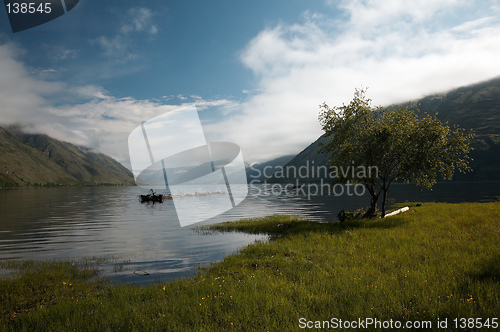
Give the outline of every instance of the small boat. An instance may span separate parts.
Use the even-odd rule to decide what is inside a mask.
[[[162,203],[164,199],[173,199],[171,195],[170,194],[166,195],[162,194],[156,194],[152,189],[145,195],[139,195],[138,198],[141,202],[142,203],[149,202],[153,202],[153,203],[157,202]]]
[[[155,195],[157,194],[151,195],[152,194],[149,194],[145,195],[139,195],[138,197],[141,202],[141,203],[148,202],[163,202],[163,198],[164,196],[163,194]]]

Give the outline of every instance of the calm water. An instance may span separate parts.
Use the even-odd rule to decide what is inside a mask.
[[[141,283],[194,275],[198,265],[203,266],[220,259],[255,241],[266,240],[266,236],[257,236],[234,233],[220,234],[202,234],[192,229],[196,226],[249,217],[265,216],[271,214],[301,214],[317,220],[328,221],[336,220],[336,215],[341,209],[354,210],[368,204],[368,196],[361,197],[344,195],[338,197],[322,196],[308,198],[292,190],[280,192],[279,187],[268,187],[260,186],[252,191],[245,201],[233,209],[221,215],[188,227],[180,227],[171,200],[160,204],[140,204],[136,196],[145,191],[139,187],[103,187],[0,190],[0,259],[67,259],[89,257],[103,257],[111,259],[101,267],[105,276],[114,280]],[[445,201],[449,202],[493,200],[500,195],[499,183],[445,183],[436,185],[433,191],[421,191],[411,185],[394,185],[389,196],[395,201]],[[208,206],[213,198],[209,196],[184,198]],[[195,212],[203,215],[203,207]]]

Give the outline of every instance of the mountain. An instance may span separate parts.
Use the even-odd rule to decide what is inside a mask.
[[[474,171],[464,174],[456,173],[454,177],[457,180],[500,180],[500,78],[456,89],[444,94],[438,94],[426,97],[418,101],[421,110],[430,114],[436,114],[441,121],[456,124],[467,130],[472,130],[475,136],[471,143],[473,150],[470,154],[472,158],[471,167]]]
[[[285,156],[279,157],[269,161],[261,163],[256,163],[246,168],[247,178],[248,183],[251,183],[253,181],[259,181],[269,180],[270,176],[276,172],[280,167],[282,167],[291,161],[294,157],[294,155],[287,155]]]
[[[103,154],[90,152],[88,148],[76,146],[70,143],[60,141],[43,134],[26,134],[15,128],[4,129],[0,127],[0,187],[47,186],[72,185],[136,185],[130,171],[115,160]]]
[[[452,90],[446,93],[436,94],[421,99],[416,102],[423,113],[436,114],[439,119],[451,125],[455,124],[467,130],[472,130],[475,136],[471,143],[473,150],[470,155],[473,159],[470,164],[473,171],[465,174],[456,172],[453,179],[458,181],[469,180],[500,180],[500,78]],[[298,168],[305,165],[317,167],[328,164],[328,154],[318,154],[319,148],[318,143],[326,139],[322,135],[318,140],[310,145],[289,162],[284,168]],[[277,176],[277,182],[284,181]],[[311,181],[315,181],[318,177],[312,177]]]

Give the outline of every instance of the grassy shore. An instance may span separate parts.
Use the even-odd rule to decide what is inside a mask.
[[[438,319],[447,319],[464,318],[498,319],[500,311],[500,202],[486,203],[438,204],[428,203],[418,206],[411,204],[410,212],[384,219],[355,220],[344,223],[319,223],[292,216],[274,216],[257,219],[248,219],[205,227],[202,231],[235,231],[272,234],[273,241],[251,245],[217,263],[201,270],[198,277],[140,287],[126,284],[117,285],[95,278],[98,272],[90,263],[60,262],[2,262],[4,267],[19,270],[19,276],[0,280],[0,330],[49,330],[53,331],[86,330],[112,331],[137,330],[217,331],[221,330],[278,331],[299,330],[299,319],[304,317],[307,321],[354,320],[369,318],[398,321],[431,321],[435,330]]]

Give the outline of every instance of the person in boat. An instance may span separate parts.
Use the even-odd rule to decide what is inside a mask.
[[[149,196],[155,196],[156,194],[153,189],[150,189],[150,191],[148,193]]]

